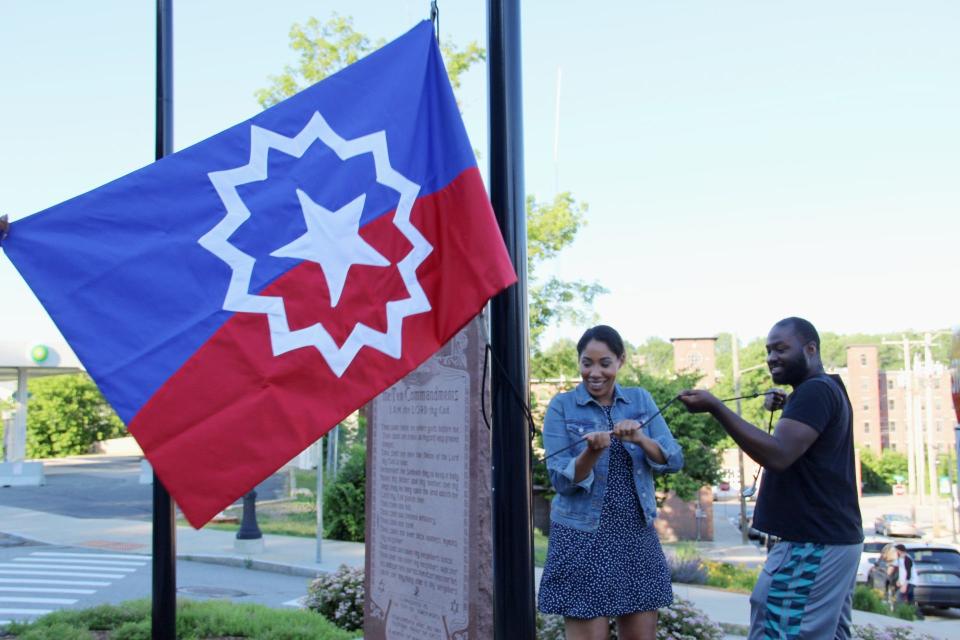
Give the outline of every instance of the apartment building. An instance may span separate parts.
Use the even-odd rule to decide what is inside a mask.
[[[941,364],[935,364],[929,373],[917,361],[912,371],[896,370],[882,370],[879,366],[879,348],[875,345],[853,345],[847,348],[847,370],[839,372],[847,388],[853,407],[854,439],[857,447],[866,447],[877,453],[889,449],[904,453],[908,451],[908,437],[919,429],[932,429],[934,446],[939,452],[945,453],[954,449],[957,420],[951,395],[952,378],[950,370]]]

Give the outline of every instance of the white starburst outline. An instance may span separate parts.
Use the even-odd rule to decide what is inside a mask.
[[[210,172],[208,176],[227,210],[225,217],[197,241],[200,245],[225,262],[232,272],[223,307],[227,311],[265,314],[268,318],[273,354],[277,356],[298,348],[313,346],[320,352],[337,377],[341,377],[363,346],[368,346],[394,358],[400,358],[402,351],[402,325],[404,318],[431,310],[431,306],[416,276],[416,271],[434,248],[410,221],[410,213],[421,186],[403,176],[390,166],[385,130],[348,140],[341,138],[317,111],[305,126],[295,137],[288,137],[252,124],[250,155],[248,164],[232,169]],[[412,250],[396,265],[409,294],[409,298],[386,301],[387,330],[382,333],[358,321],[342,346],[338,347],[321,322],[291,332],[282,297],[249,294],[255,258],[232,245],[228,238],[252,215],[237,191],[238,186],[266,179],[268,175],[268,151],[272,148],[300,159],[315,140],[321,140],[343,161],[367,152],[373,155],[377,182],[398,192],[400,197],[392,222],[412,245]]]

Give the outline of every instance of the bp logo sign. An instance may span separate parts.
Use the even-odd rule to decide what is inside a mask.
[[[36,364],[42,364],[48,359],[50,354],[49,349],[47,346],[40,344],[30,348],[30,357]]]

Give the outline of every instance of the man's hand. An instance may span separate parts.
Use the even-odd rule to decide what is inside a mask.
[[[786,400],[786,394],[783,390],[776,388],[767,391],[764,398],[764,408],[768,411],[773,412],[781,409],[784,407]]]
[[[710,411],[720,404],[719,400],[709,392],[704,390],[684,390],[679,395],[679,399],[691,413],[701,413]]]

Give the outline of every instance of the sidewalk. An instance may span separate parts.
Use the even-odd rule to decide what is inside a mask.
[[[354,567],[362,567],[364,563],[364,544],[323,540],[322,551],[323,563],[315,562],[316,540],[308,538],[264,534],[264,552],[253,555],[245,555],[234,550],[235,532],[219,530],[197,530],[187,527],[177,527],[176,553],[179,559],[243,567],[309,577],[321,572],[331,572],[343,564]],[[0,532],[41,543],[147,555],[151,554],[152,530],[151,522],[119,519],[84,519],[13,507],[0,506]],[[711,588],[674,583],[675,594],[692,602],[715,622],[745,627],[749,622],[749,596]],[[853,619],[857,625],[872,624],[879,627],[906,626],[937,638],[960,638],[960,623],[945,621],[927,621],[907,622],[879,615],[854,610]],[[762,550],[747,546],[724,549],[715,548],[705,554],[730,561],[735,557],[743,561],[762,562]],[[538,583],[542,570],[538,568],[535,575]]]

